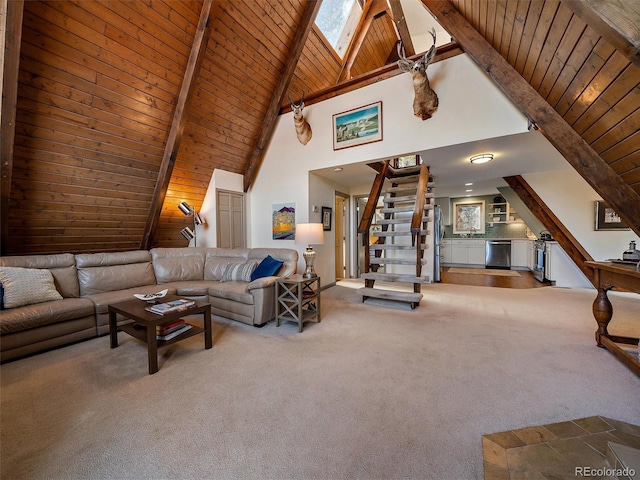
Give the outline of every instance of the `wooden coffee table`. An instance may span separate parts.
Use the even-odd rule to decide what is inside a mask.
[[[123,331],[147,344],[148,352],[149,374],[155,374],[158,370],[158,364],[157,353],[158,347],[169,345],[203,332],[205,341],[205,349],[212,349],[211,305],[197,300],[196,305],[185,310],[163,315],[158,315],[145,310],[149,303],[136,299],[126,301],[109,305],[110,348],[118,347],[117,331]],[[191,329],[176,337],[166,341],[156,339],[156,327],[179,319],[185,316],[202,313],[204,318],[204,328],[193,325]],[[134,322],[117,325],[117,313]],[[181,298],[176,296],[168,296],[161,300],[165,302]]]

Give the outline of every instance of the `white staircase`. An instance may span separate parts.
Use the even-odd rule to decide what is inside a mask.
[[[384,214],[384,219],[377,222],[382,225],[382,231],[372,233],[377,240],[374,244],[369,244],[369,228],[372,218],[365,218],[368,214],[366,209],[358,232],[363,234],[363,245],[367,250],[365,254],[365,271],[361,276],[365,281],[365,287],[357,290],[363,302],[370,298],[408,303],[412,309],[418,306],[422,298],[421,285],[429,281],[427,277],[422,275],[422,268],[427,262],[425,253],[429,246],[424,242],[429,234],[428,224],[432,219],[429,214],[433,207],[433,195],[430,191],[428,168],[423,165],[394,171],[385,163],[374,182],[369,200],[377,201],[380,195],[384,195],[384,207],[377,212]],[[397,283],[412,287],[401,290],[392,287],[386,288],[379,283]],[[408,268],[401,266],[413,266]]]

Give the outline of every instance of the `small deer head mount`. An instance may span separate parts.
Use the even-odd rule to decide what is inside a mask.
[[[304,118],[302,112],[304,108],[304,91],[303,91],[300,103],[296,104],[288,94],[288,99],[289,99],[291,108],[294,114],[294,124],[297,138],[301,144],[306,145],[312,137],[312,131],[310,125]]]
[[[398,54],[400,58],[398,65],[401,71],[410,73],[413,79],[414,93],[414,99],[413,106],[415,116],[419,117],[423,120],[429,119],[438,107],[438,98],[436,93],[431,89],[426,72],[428,66],[436,55],[436,38],[435,29],[432,29],[430,33],[433,39],[433,44],[420,60],[414,61],[407,59],[402,42],[398,43]]]

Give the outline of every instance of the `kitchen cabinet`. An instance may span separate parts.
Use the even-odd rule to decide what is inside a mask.
[[[533,271],[536,263],[535,254],[535,247],[534,242],[533,240],[529,240],[527,246],[527,266],[530,271]]]
[[[441,264],[448,264],[452,263],[452,257],[451,240],[446,240],[442,239],[440,246],[440,258]]]
[[[455,264],[472,265],[485,265],[485,240],[473,240],[451,240],[451,263]]]
[[[511,267],[517,267],[530,268],[531,261],[528,259],[533,256],[532,249],[533,242],[529,240],[517,240],[513,239],[515,240],[511,240]],[[531,244],[531,248],[529,247]]]

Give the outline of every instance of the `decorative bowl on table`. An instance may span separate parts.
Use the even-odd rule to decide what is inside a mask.
[[[162,298],[167,294],[168,290],[169,289],[167,289],[162,290],[162,291],[150,294],[134,294],[134,297],[141,300],[149,302],[152,302],[158,299]]]

